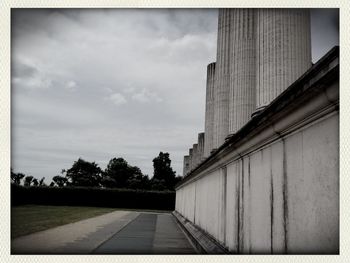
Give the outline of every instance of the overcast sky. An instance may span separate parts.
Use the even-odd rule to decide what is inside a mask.
[[[80,157],[88,161],[96,161],[103,170],[112,157],[123,157],[132,165],[138,166],[146,175],[153,176],[152,160],[160,151],[169,152],[173,168],[181,176],[183,156],[197,139],[198,133],[204,131],[206,65],[216,60],[217,9],[22,9],[12,10],[12,166],[16,172],[21,172],[39,178],[45,177],[47,183],[63,169],[69,168]],[[338,43],[338,10],[317,10],[312,11],[312,33],[313,63]]]

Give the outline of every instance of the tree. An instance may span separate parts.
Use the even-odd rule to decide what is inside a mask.
[[[132,189],[147,189],[147,190],[151,188],[151,184],[148,175],[145,175],[141,174],[132,178],[127,181],[128,187]]]
[[[28,186],[27,187],[31,186],[31,182],[32,183],[34,178],[32,177],[34,176],[26,176],[24,180],[24,186]]]
[[[140,183],[146,181],[141,171],[138,167],[134,166],[130,166],[127,161],[122,158],[112,158],[109,162],[103,176],[102,184],[106,187],[115,187],[122,188],[137,187],[141,187]],[[132,183],[132,186],[129,184]]]
[[[33,186],[38,186],[39,184],[38,180],[35,178],[32,180]]]
[[[62,187],[66,185],[68,180],[67,178],[62,176],[61,176],[58,175],[54,176],[52,180],[53,180],[53,184],[51,185],[50,183],[50,186],[54,186],[55,184],[59,187]]]
[[[163,179],[160,180],[155,178],[152,178],[152,182],[151,187],[152,190],[160,190],[158,191],[166,190],[167,188],[165,180]]]
[[[20,173],[14,173],[12,169],[11,170],[11,179],[12,183],[19,185],[20,185],[21,181],[25,176],[24,174]]]
[[[79,158],[78,161],[75,161],[70,169],[66,170],[62,170],[62,173],[65,173],[66,176],[72,186],[85,186],[96,187],[100,186],[100,184],[102,177],[102,171],[98,165],[94,162],[89,162]]]
[[[171,161],[169,157],[169,153],[166,153],[160,152],[158,156],[157,157],[153,159],[154,175],[152,179],[154,183],[156,179],[160,181],[164,180],[165,187],[170,190],[174,190],[175,182],[175,170],[174,172],[171,166]]]
[[[44,183],[45,177],[41,178],[39,182],[39,186],[43,186],[47,185]]]

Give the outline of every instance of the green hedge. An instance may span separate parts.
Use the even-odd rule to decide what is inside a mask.
[[[50,205],[86,206],[105,207],[122,208],[145,209],[168,210],[174,210],[175,206],[175,192],[169,191],[152,191],[123,189],[106,189],[82,187],[64,187],[60,188],[56,187],[27,187],[15,185],[11,185],[11,201],[13,206],[27,204]]]

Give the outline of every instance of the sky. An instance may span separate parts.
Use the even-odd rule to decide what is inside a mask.
[[[161,151],[169,152],[173,168],[178,175],[182,175],[183,157],[197,140],[198,133],[204,131],[206,72],[207,65],[216,60],[217,22],[218,9],[12,9],[12,21],[11,136],[11,165],[14,171],[40,178],[45,177],[45,182],[50,183],[53,176],[60,174],[61,170],[70,168],[78,158],[97,163],[104,170],[111,158],[122,157],[131,165],[139,167],[143,173],[153,177],[153,160]],[[338,9],[313,9],[311,15],[312,59],[314,63],[339,42]]]

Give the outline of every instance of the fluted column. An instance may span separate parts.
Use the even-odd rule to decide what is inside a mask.
[[[255,14],[256,10],[243,8],[238,8],[236,9],[232,9],[232,18],[233,18],[231,30],[231,51],[232,61],[230,79],[229,104],[229,134],[234,134],[251,119],[251,115],[254,111],[256,107],[255,101],[256,75],[256,57],[255,46],[256,36]]]
[[[311,65],[311,52],[310,19],[309,9],[259,9],[257,13],[257,91],[256,95],[257,109],[261,108],[267,105],[274,99],[307,70]]]
[[[215,91],[214,98],[214,125],[213,148],[217,148],[223,144],[228,134],[228,108],[229,98],[228,100],[229,93],[230,71],[230,66],[231,62],[230,57],[230,30],[232,23],[232,9],[219,9],[218,27],[217,50],[217,59],[215,73],[215,82],[214,86]]]
[[[191,149],[193,148],[189,149],[189,168],[188,172],[192,171],[193,167],[193,149]]]
[[[198,134],[198,164],[200,164],[203,160],[204,149],[205,139],[205,132],[204,134],[203,132]]]
[[[193,148],[192,163],[192,169],[196,168],[196,167],[198,164],[198,144],[193,144]]]
[[[216,63],[215,62],[211,63],[207,66],[207,73],[206,94],[205,119],[205,133],[204,152],[203,157],[205,158],[209,156],[211,151],[213,148],[213,140],[214,118],[214,91],[215,71],[215,67]]]
[[[187,156],[184,156],[183,169],[183,176],[186,176],[188,174],[189,170],[189,155],[185,155]]]

